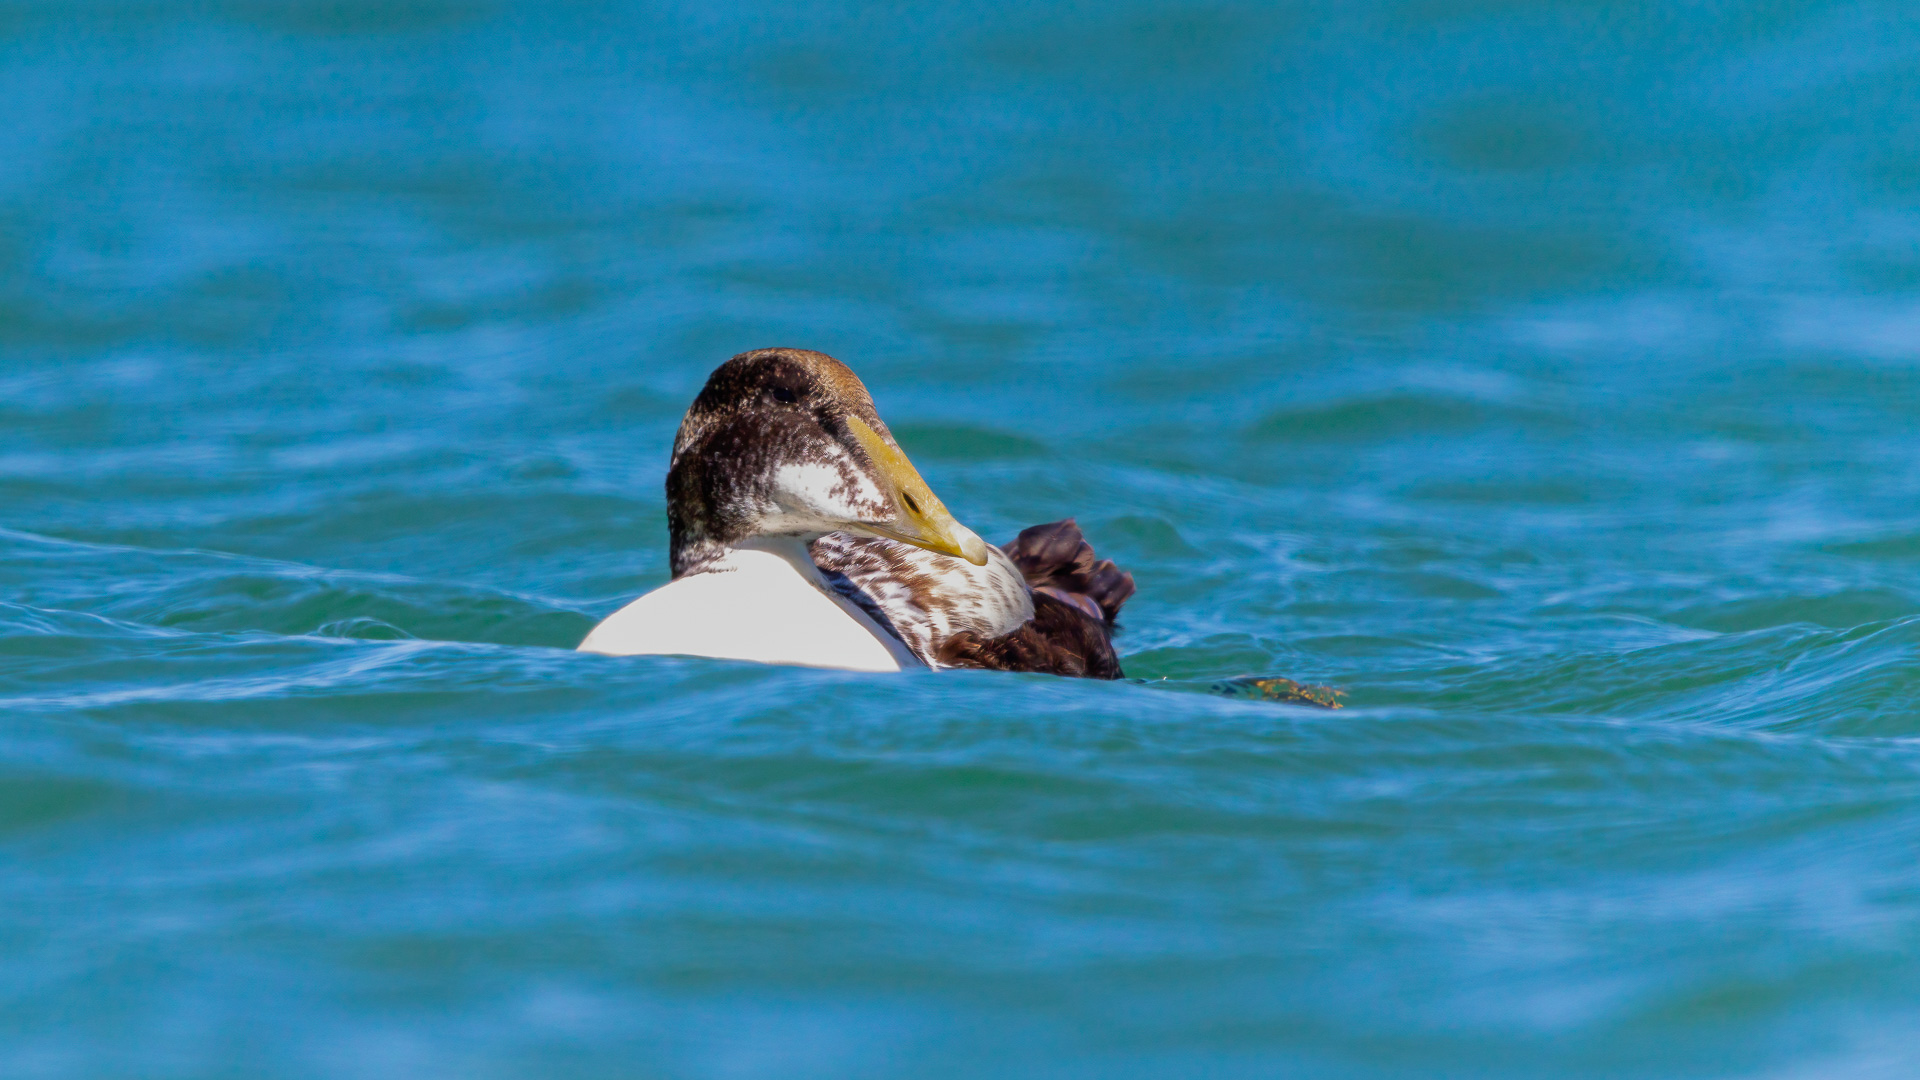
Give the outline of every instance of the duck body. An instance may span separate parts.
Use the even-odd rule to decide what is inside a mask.
[[[808,556],[805,542],[798,538],[778,537],[749,540],[702,567],[634,600],[597,625],[579,647],[579,651],[613,655],[683,655],[863,671],[894,671],[926,666],[904,643],[860,606],[835,590]]]
[[[979,668],[1103,678],[1122,676],[1111,642],[1118,608],[1134,590],[1132,577],[1094,556],[1072,519],[1026,530],[1006,548],[993,548],[952,518],[893,440],[856,375],[831,357],[799,349],[765,349],[737,355],[713,373],[680,426],[666,483],[673,580],[611,614],[581,643],[580,650],[613,655],[674,654],[871,671],[929,668]]]

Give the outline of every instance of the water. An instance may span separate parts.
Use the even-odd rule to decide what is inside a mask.
[[[1498,3],[749,6],[130,1],[8,4],[0,20],[0,703],[0,1071],[11,1077],[1907,1077],[1920,1058],[1920,407],[1919,26],[1894,4]],[[773,343],[820,348],[853,364],[937,493],[989,539],[1069,514],[1140,582],[1121,643],[1132,684],[979,674],[878,677],[567,653],[595,620],[667,573],[661,482],[674,425],[708,370],[734,351]],[[1254,673],[1344,688],[1340,712],[1223,698],[1210,685]]]

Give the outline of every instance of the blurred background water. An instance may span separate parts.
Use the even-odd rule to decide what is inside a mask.
[[[1911,1077],[1920,1061],[1920,633],[1920,25],[1896,4],[1414,0],[1375,3],[587,4],[380,0],[8,1],[0,19],[0,827],[0,1071],[11,1077]],[[661,480],[677,418],[710,369],[733,352],[773,343],[818,348],[852,363],[944,501],[989,539],[1070,514],[1140,582],[1121,643],[1132,684],[977,674],[878,677],[567,653],[599,616],[667,575]],[[1269,673],[1345,688],[1338,713],[1222,698],[1210,683]]]

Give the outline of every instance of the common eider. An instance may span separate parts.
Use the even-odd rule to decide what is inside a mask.
[[[1135,589],[1132,577],[1094,554],[1072,519],[1029,528],[1003,548],[988,544],[952,517],[897,445],[861,381],[846,365],[820,352],[774,347],[738,354],[714,371],[679,426],[666,483],[672,580],[615,612],[591,631],[579,650],[612,655],[673,654],[868,671],[973,668],[1117,679],[1123,674],[1111,642],[1118,610]]]

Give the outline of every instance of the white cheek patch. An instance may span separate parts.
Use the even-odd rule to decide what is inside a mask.
[[[827,522],[859,521],[869,515],[874,507],[886,505],[878,488],[864,472],[832,463],[783,464],[775,473],[773,488],[776,500],[791,514],[815,516]]]

